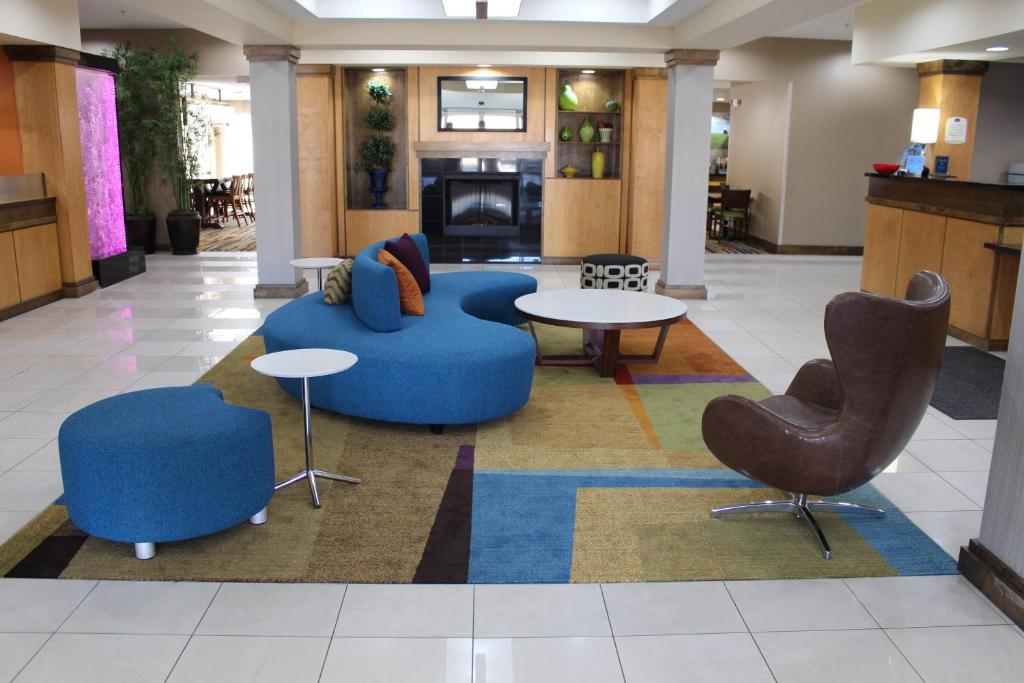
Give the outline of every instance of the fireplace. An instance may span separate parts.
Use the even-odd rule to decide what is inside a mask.
[[[428,240],[431,261],[438,263],[493,262],[540,262],[543,160],[535,158],[515,159],[483,158],[439,158],[427,157],[421,159],[421,227]]]
[[[519,236],[518,213],[519,174],[458,174],[445,177],[444,197],[445,201],[445,220],[443,230],[445,236],[470,237],[474,236],[515,237]]]

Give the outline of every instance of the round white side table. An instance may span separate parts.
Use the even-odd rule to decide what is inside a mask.
[[[274,485],[276,491],[305,479],[308,483],[314,507],[319,508],[321,504],[315,479],[320,478],[356,484],[362,481],[358,478],[315,469],[313,465],[313,451],[311,429],[311,416],[309,392],[309,379],[342,372],[352,367],[358,360],[356,355],[345,351],[329,349],[312,348],[292,350],[270,353],[254,359],[251,363],[251,367],[261,374],[277,378],[301,379],[305,445],[305,469],[293,476]]]
[[[323,286],[323,271],[332,269],[338,266],[343,260],[335,257],[311,257],[291,260],[289,265],[305,270],[316,270],[317,274],[318,290],[322,290]]]

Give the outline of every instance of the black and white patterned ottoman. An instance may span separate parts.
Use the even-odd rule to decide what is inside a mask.
[[[581,288],[602,289],[619,289],[629,291],[647,292],[648,287],[649,265],[647,260],[641,257],[625,254],[595,254],[581,258]]]

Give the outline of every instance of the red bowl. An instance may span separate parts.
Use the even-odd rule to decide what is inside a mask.
[[[873,167],[876,172],[882,175],[891,175],[895,173],[899,168],[899,164],[878,163],[874,163]]]

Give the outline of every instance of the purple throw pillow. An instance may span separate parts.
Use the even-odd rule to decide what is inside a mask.
[[[404,234],[398,241],[387,241],[384,246],[385,250],[397,258],[411,273],[419,286],[422,293],[427,293],[430,289],[430,281],[429,270],[414,240],[408,234]]]

